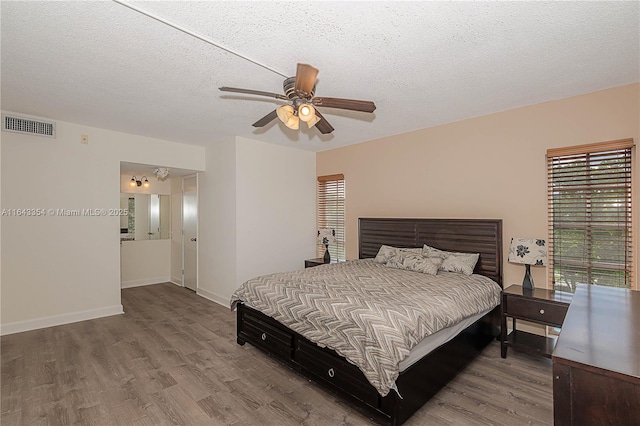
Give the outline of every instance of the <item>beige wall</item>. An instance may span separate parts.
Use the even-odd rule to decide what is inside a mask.
[[[347,258],[357,258],[357,221],[359,217],[404,217],[501,218],[503,222],[505,285],[522,282],[524,267],[506,262],[510,237],[546,237],[546,150],[550,148],[629,138],[640,144],[640,85],[635,84],[507,111],[318,153],[317,175],[344,173],[346,189],[346,210]],[[531,268],[536,286],[545,287],[547,279],[546,268]],[[634,191],[636,207],[640,201],[638,194],[638,151],[636,147]],[[635,253],[637,266],[640,238],[636,237]],[[636,208],[636,224],[640,223],[640,208]]]
[[[47,215],[40,217],[2,217],[1,300],[1,330],[3,334],[113,314],[123,311],[120,301],[120,251],[119,216],[64,217]],[[204,171],[204,148],[57,121],[56,139],[6,132],[2,132],[1,172],[3,181],[12,185],[3,185],[0,204],[3,209],[37,208],[42,209],[117,209],[120,205],[120,161]],[[80,143],[82,133],[89,135],[89,145]]]

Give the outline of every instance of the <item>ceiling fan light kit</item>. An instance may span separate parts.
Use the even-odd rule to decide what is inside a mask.
[[[295,77],[286,78],[283,83],[284,95],[268,92],[247,89],[228,87],[220,87],[219,90],[223,91],[257,95],[288,101],[289,104],[279,107],[254,123],[253,127],[263,127],[276,118],[280,119],[289,129],[298,130],[300,120],[306,122],[309,128],[315,127],[323,134],[331,133],[334,129],[321,114],[316,107],[327,107],[372,113],[376,108],[375,104],[370,101],[336,98],[329,98],[315,97],[318,70],[310,65],[298,63]]]

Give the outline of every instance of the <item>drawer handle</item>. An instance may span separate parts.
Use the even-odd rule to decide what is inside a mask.
[[[267,337],[266,333],[262,333],[261,338],[263,341],[266,341]]]
[[[328,373],[329,377],[333,378],[335,376],[335,372],[333,368],[330,368],[328,371]]]
[[[544,314],[545,313],[544,309],[542,309],[538,312],[540,312],[540,314]]]

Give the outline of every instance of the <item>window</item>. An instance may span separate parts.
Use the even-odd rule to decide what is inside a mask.
[[[341,173],[336,175],[318,176],[317,205],[317,223],[318,229],[325,228],[335,229],[337,243],[329,245],[329,251],[332,259],[341,260],[346,260],[345,243],[345,186],[344,177]],[[317,253],[319,257],[323,257],[325,249],[322,244],[318,244]]]
[[[574,292],[578,283],[630,288],[633,276],[632,259],[632,159],[633,139],[547,150],[549,249],[550,260],[549,274],[554,289]]]

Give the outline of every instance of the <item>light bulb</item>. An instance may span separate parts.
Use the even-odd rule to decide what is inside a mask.
[[[149,188],[150,186],[150,184],[147,178],[145,177],[143,177],[143,187],[145,188]]]
[[[315,111],[314,107],[308,104],[301,104],[298,110],[298,115],[300,119],[301,120],[307,122],[311,120],[315,117]]]
[[[137,183],[136,182],[135,176],[133,177],[132,178],[129,183],[129,186],[134,187],[135,187]]]

